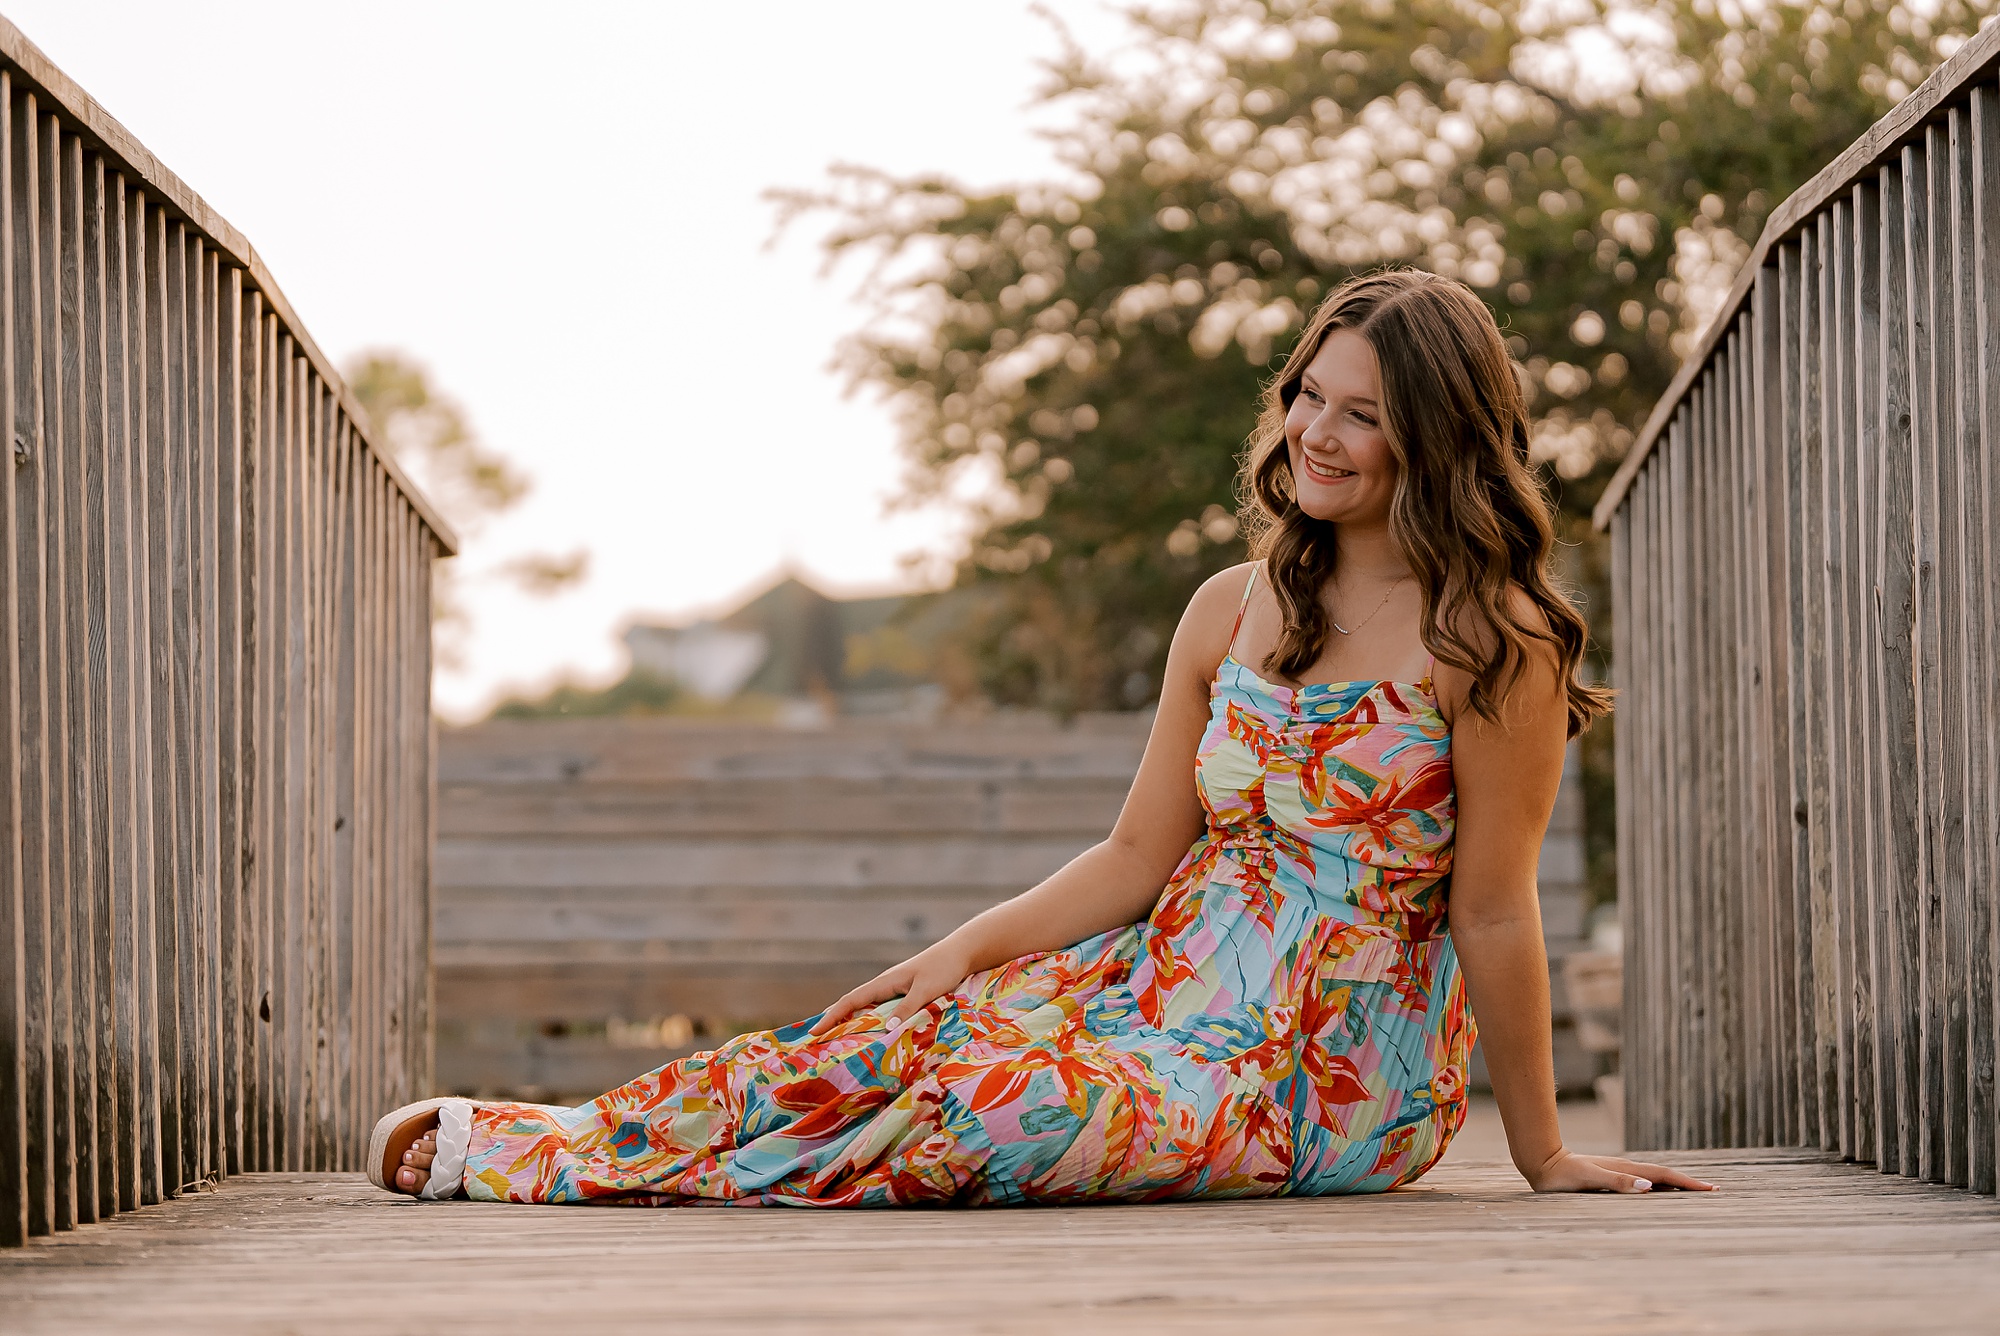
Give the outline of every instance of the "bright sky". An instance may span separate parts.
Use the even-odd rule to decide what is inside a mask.
[[[604,681],[624,668],[617,633],[627,621],[722,609],[793,563],[832,591],[904,587],[903,554],[951,549],[955,533],[944,514],[883,515],[901,472],[889,413],[866,397],[847,400],[828,362],[837,339],[860,323],[852,273],[821,279],[815,227],[796,228],[773,250],[768,186],[815,186],[837,160],[905,172],[940,170],[980,186],[1048,176],[1053,160],[1029,103],[1057,36],[1024,0],[766,0],[762,3],[541,4],[358,0],[309,5],[247,0],[0,0],[0,10],[254,244],[319,344],[338,362],[369,346],[400,347],[426,363],[485,440],[533,476],[531,496],[468,543],[462,562],[474,629],[464,670],[440,672],[436,703],[446,717],[467,718],[505,688],[540,685],[560,673]],[[525,551],[565,552],[590,549],[588,582],[552,600],[533,599],[479,573]],[[1087,48],[1115,46],[1124,26],[1102,0],[1049,0]]]

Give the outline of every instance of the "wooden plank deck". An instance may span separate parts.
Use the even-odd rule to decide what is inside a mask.
[[[248,1174],[207,1192],[0,1255],[0,1306],[7,1331],[320,1332],[720,1329],[771,1331],[1044,1331],[1063,1323],[1093,1331],[1454,1330],[1476,1333],[1990,1332],[2000,1311],[2000,1204],[1992,1198],[1890,1177],[1807,1152],[1675,1152],[1664,1157],[1708,1173],[1726,1188],[1716,1195],[1534,1197],[1504,1165],[1450,1161],[1413,1188],[1377,1197],[1115,1207],[955,1211],[625,1210],[416,1203],[375,1192],[352,1174]]]

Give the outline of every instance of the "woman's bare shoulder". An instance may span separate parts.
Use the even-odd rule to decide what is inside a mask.
[[[1260,563],[1244,562],[1222,570],[1206,579],[1191,598],[1181,618],[1172,653],[1192,673],[1205,682],[1212,677],[1227,652],[1249,579]]]
[[[1510,580],[1500,595],[1501,613],[1526,635],[1527,670],[1553,672],[1560,659],[1555,647],[1546,640],[1550,625],[1547,613],[1523,586]],[[1453,613],[1452,629],[1480,661],[1488,660],[1501,651],[1503,638],[1489,612],[1470,601]],[[1447,718],[1457,714],[1453,707],[1467,700],[1475,674],[1439,659],[1433,677],[1441,699],[1447,702]]]

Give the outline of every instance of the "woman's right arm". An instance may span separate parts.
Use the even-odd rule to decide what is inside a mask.
[[[1189,603],[1170,647],[1159,704],[1139,769],[1112,833],[1034,887],[979,914],[939,942],[846,994],[825,1011],[810,1032],[823,1033],[861,1010],[900,995],[902,1000],[891,1014],[898,1025],[971,975],[1021,957],[1055,951],[1148,916],[1170,876],[1204,828],[1204,814],[1195,788],[1195,756],[1209,717],[1209,686],[1225,652],[1248,568],[1240,565],[1207,580]]]

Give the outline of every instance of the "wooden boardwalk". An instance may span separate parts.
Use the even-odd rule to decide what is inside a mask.
[[[1991,1332],[2000,1313],[2000,1202],[1798,1152],[1672,1152],[1725,1186],[1712,1195],[1534,1197],[1506,1167],[1488,1162],[1447,1163],[1413,1188],[1378,1197],[1120,1207],[959,1211],[623,1210],[414,1203],[375,1192],[353,1175],[255,1174],[225,1181],[220,1188],[0,1255],[0,1324],[13,1333],[106,1331],[307,1332],[626,1330],[670,1328],[776,1331],[1045,1331],[1063,1322],[1085,1330],[1457,1330],[1476,1333]]]

